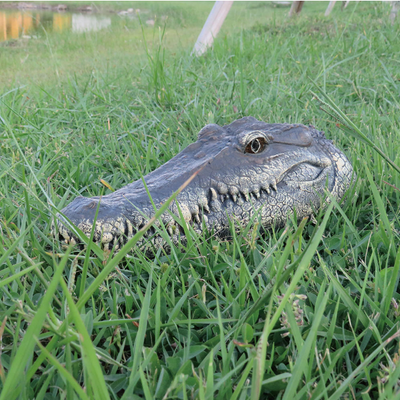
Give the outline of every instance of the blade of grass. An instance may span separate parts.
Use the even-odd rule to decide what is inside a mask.
[[[242,394],[242,390],[245,383],[254,365],[254,362],[252,358],[251,359],[250,358],[246,367],[241,375],[241,377],[230,400],[235,400]]]
[[[145,376],[143,371],[142,367],[139,367],[140,378],[141,380],[142,385],[146,400],[152,400],[153,398],[152,394],[151,393]]]
[[[358,365],[348,376],[340,385],[339,389],[334,392],[329,398],[329,400],[339,400],[341,397],[344,391],[346,391],[351,384],[353,385],[357,382],[355,380],[367,365],[390,343],[396,338],[400,337],[400,331],[397,331],[396,333],[386,340],[380,345],[365,359],[365,361]]]
[[[253,378],[252,391],[252,399],[259,399],[260,396],[263,378],[265,371],[264,367],[265,363],[268,338],[273,328],[277,322],[290,296],[293,292],[308,266],[320,242],[329,218],[333,208],[333,203],[330,203],[326,211],[323,219],[320,225],[311,241],[307,249],[303,254],[301,260],[288,288],[287,288],[284,296],[272,317],[268,313],[265,323],[264,328],[257,347],[257,355],[255,359],[255,377]]]
[[[47,290],[42,299],[40,305],[23,338],[14,359],[8,372],[7,377],[0,396],[0,400],[12,400],[16,398],[21,388],[21,371],[23,371],[29,359],[32,355],[35,345],[35,340],[34,338],[39,336],[41,330],[47,314],[52,302],[52,298],[57,288],[70,253],[71,249],[69,248],[61,260],[60,264],[56,267],[54,275],[49,285]]]
[[[80,309],[89,299],[115,267],[118,265],[138,241],[161,215],[165,212],[172,201],[175,200],[179,193],[193,180],[197,173],[197,171],[169,198],[141,230],[136,233],[121,249],[113,258],[109,260],[104,268],[82,295],[77,303],[77,307]]]
[[[384,306],[384,314],[386,317],[390,308],[391,302],[395,295],[396,291],[396,284],[397,280],[396,277],[398,276],[400,267],[400,249],[398,249],[392,273],[392,279],[391,279],[387,288],[386,294],[384,294],[385,303]]]
[[[376,146],[374,142],[367,137],[351,120],[346,114],[341,111],[341,110],[325,91],[314,81],[310,78],[313,84],[323,96],[327,101],[322,100],[317,94],[312,91],[311,92],[318,100],[321,103],[327,107],[334,113],[338,120],[342,122],[348,129],[348,132],[357,139],[358,139],[367,144],[375,151],[380,155],[400,174],[400,167],[395,164],[380,148]]]
[[[84,263],[82,269],[81,280],[79,298],[81,298],[85,290],[87,273],[88,273],[88,269],[91,251],[92,245],[94,244],[93,239],[96,229],[96,223],[101,202],[101,195],[100,198],[97,204],[95,215],[93,220],[93,224],[90,237],[87,246]]]
[[[19,278],[27,274],[34,269],[43,263],[39,263],[41,264],[36,264],[21,271],[13,274],[13,275],[0,281],[0,288],[14,281],[14,280]]]
[[[89,400],[89,398],[82,388],[74,378],[71,373],[66,370],[57,359],[57,358],[52,355],[40,342],[36,337],[36,342],[39,347],[51,363],[60,373],[63,377],[71,386],[81,398],[85,400]]]
[[[211,349],[211,351],[209,355],[208,367],[207,374],[206,386],[205,399],[209,400],[213,397],[214,393],[214,376],[213,349]]]
[[[386,230],[387,239],[389,243],[393,241],[393,234],[392,230],[383,200],[380,196],[377,188],[370,171],[366,164],[364,164],[366,174],[376,203],[380,214],[380,218],[382,219],[384,226]],[[394,258],[396,257],[396,245],[391,246],[391,251]]]
[[[332,272],[326,265],[322,258],[323,257],[318,256],[318,258],[324,271],[326,275],[330,280],[333,284],[341,299],[346,305],[361,322],[365,328],[369,328],[369,321],[367,316],[366,316],[364,311],[360,309],[354,301],[352,297],[348,294]]]
[[[312,345],[315,343],[319,326],[325,310],[327,302],[330,296],[332,285],[329,285],[327,292],[325,294],[325,287],[326,285],[325,280],[321,286],[319,296],[322,296],[321,304],[316,311],[310,331],[304,344],[300,349],[299,355],[292,371],[292,375],[288,383],[287,387],[283,396],[283,400],[287,400],[293,398],[295,395],[302,377],[305,375],[308,364],[307,360],[313,350]]]
[[[60,283],[67,301],[70,310],[71,318],[75,324],[76,329],[78,333],[82,354],[83,365],[87,373],[88,380],[86,383],[86,387],[91,389],[96,399],[101,400],[106,400],[110,399],[102,370],[93,344],[83,321],[79,313],[79,309],[74,302],[66,284],[64,280],[60,277]]]
[[[137,381],[140,374],[139,367],[140,369],[140,362],[144,340],[146,332],[149,313],[150,303],[152,288],[152,275],[150,275],[146,290],[146,292],[141,311],[140,315],[138,332],[135,339],[134,348],[133,360],[131,374],[129,380],[129,385],[121,398],[122,400],[130,398],[130,397],[134,390]]]

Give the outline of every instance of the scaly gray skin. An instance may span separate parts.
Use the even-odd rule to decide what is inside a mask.
[[[192,181],[188,184],[169,208],[175,216],[179,216],[178,205],[185,221],[200,233],[204,227],[220,236],[226,235],[229,230],[229,219],[233,219],[246,226],[257,211],[263,227],[285,224],[289,215],[295,208],[298,219],[308,216],[323,205],[326,188],[337,200],[342,197],[354,178],[353,168],[345,156],[317,129],[298,124],[268,124],[251,117],[245,117],[223,127],[213,124],[205,126],[198,135],[198,140],[162,166],[144,177],[155,206],[159,208],[193,173],[198,172]],[[147,223],[155,212],[142,181],[138,180],[111,194],[92,198],[78,197],[61,212],[90,238],[97,207],[100,202],[93,239],[106,250],[118,249]],[[183,228],[169,212],[165,212],[161,218],[173,243],[186,243]],[[169,247],[153,227],[145,235],[138,245],[148,253],[163,246]],[[57,237],[66,244],[78,242],[77,236],[68,229],[63,217],[59,216]]]

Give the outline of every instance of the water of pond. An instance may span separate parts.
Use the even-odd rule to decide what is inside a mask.
[[[43,29],[49,33],[54,32],[69,31],[78,33],[101,30],[110,26],[113,19],[109,16],[96,14],[82,13],[57,12],[37,10],[0,10],[0,42],[12,39],[27,38],[33,38],[43,33]]]

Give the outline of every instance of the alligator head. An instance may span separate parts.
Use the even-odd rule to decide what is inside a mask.
[[[308,216],[323,206],[326,189],[337,199],[341,198],[350,185],[354,177],[353,168],[345,156],[319,130],[299,124],[268,124],[251,117],[245,117],[223,127],[213,124],[205,126],[198,135],[198,140],[162,166],[144,177],[147,189],[140,179],[108,195],[90,198],[78,197],[62,210],[63,214],[90,238],[96,213],[97,217],[94,229],[94,240],[105,249],[118,248],[133,236],[155,214],[154,207],[158,208],[186,181],[195,173],[195,177],[179,194],[176,200],[161,218],[173,243],[185,242],[185,234],[182,225],[182,218],[200,233],[205,227],[221,236],[229,232],[229,220],[233,218],[246,225],[257,212],[263,227],[285,224],[288,216],[295,208],[298,219]],[[59,215],[56,236],[65,243],[77,243],[77,237],[71,230],[63,217]],[[166,245],[164,239],[154,229],[147,232],[139,245],[149,242],[156,248]],[[148,189],[154,205],[149,198]]]

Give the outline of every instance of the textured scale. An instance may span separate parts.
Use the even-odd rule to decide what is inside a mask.
[[[185,221],[200,233],[204,226],[222,236],[229,232],[229,218],[246,226],[257,211],[265,228],[285,223],[289,214],[295,209],[299,219],[309,215],[323,206],[326,189],[339,200],[350,186],[355,177],[352,167],[344,154],[340,151],[319,130],[299,124],[268,124],[251,117],[245,117],[223,127],[213,124],[205,126],[198,135],[198,140],[159,168],[144,177],[153,201],[158,209],[193,173],[199,172],[169,208],[172,213],[179,216],[178,205]],[[154,214],[154,208],[140,179],[107,196],[90,198],[78,197],[60,212],[90,237],[97,208],[100,202],[93,239],[107,249],[120,247],[137,232]],[[173,242],[185,243],[184,230],[167,211],[161,218]],[[53,228],[53,234],[66,244],[79,242],[62,215],[58,215],[58,232]],[[151,228],[138,245],[147,249],[165,246],[163,239]],[[256,154],[246,151],[260,151]]]

